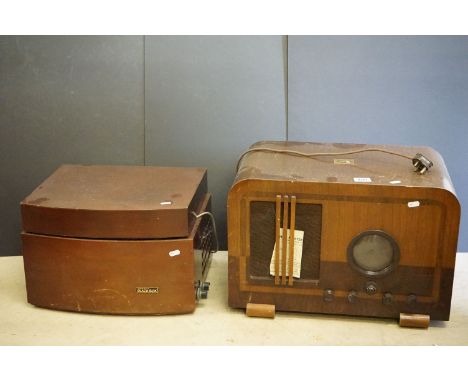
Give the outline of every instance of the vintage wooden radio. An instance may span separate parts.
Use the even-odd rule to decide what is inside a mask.
[[[116,314],[168,314],[193,312],[198,299],[207,297],[209,285],[206,279],[212,252],[217,245],[216,231],[210,210],[211,195],[207,193],[207,169],[136,166],[98,166],[64,165],[59,168],[21,203],[23,230],[22,234],[24,262],[28,302],[40,307],[71,311]]]
[[[443,160],[436,151],[428,147],[374,146],[365,145],[289,142],[258,142],[239,159],[237,175],[228,197],[229,299],[230,307],[247,308],[247,315],[273,316],[275,311],[317,312],[350,315],[400,318],[400,325],[427,326],[430,320],[449,320],[460,211],[460,206]]]

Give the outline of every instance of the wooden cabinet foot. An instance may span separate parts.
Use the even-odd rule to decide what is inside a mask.
[[[248,303],[246,307],[246,315],[250,317],[275,318],[275,305],[266,304],[262,304]]]
[[[414,314],[400,313],[400,318],[399,323],[400,327],[423,328],[428,328],[430,321],[430,316],[428,315],[418,314]]]

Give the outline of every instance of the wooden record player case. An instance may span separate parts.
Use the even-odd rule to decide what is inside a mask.
[[[22,240],[28,302],[39,307],[71,311],[116,314],[168,314],[193,312],[198,298],[206,297],[209,285],[205,280],[214,243],[212,220],[209,213],[211,196],[207,192],[207,169],[136,166],[101,166],[63,165],[31,193],[21,204],[23,230]]]
[[[394,318],[409,314],[415,326],[420,315],[437,320],[449,320],[460,211],[460,206],[442,157],[430,147],[415,147],[268,141],[256,143],[239,161],[237,175],[228,197],[229,299],[229,305],[238,309],[258,305],[259,315],[264,306],[283,311],[310,312]],[[413,171],[411,159],[420,152],[434,164],[428,171],[419,168],[423,174]],[[299,277],[293,276],[296,239],[303,245]],[[287,242],[287,228],[296,236]],[[304,232],[298,239],[296,231]],[[420,162],[412,160],[419,167]]]

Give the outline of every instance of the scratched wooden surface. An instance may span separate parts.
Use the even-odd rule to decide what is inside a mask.
[[[212,286],[208,299],[201,302],[193,314],[174,316],[142,317],[110,316],[61,312],[33,307],[26,302],[22,257],[0,257],[0,345],[281,345],[468,345],[468,253],[459,253],[455,270],[455,278],[451,322],[432,322],[428,330],[400,328],[393,319],[373,319],[307,314],[277,313],[275,319],[247,318],[243,310],[230,309],[227,305],[227,252],[220,252],[214,256],[209,278]]]

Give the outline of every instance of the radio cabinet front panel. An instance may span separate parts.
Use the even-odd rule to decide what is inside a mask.
[[[340,175],[330,178],[334,173],[328,173],[328,181],[307,180],[307,173],[297,171],[297,161],[308,165],[311,173],[316,167],[319,174],[324,165],[333,170],[333,159],[317,163],[313,160],[287,156],[267,153],[251,153],[254,159],[245,158],[235,183],[229,193],[228,206],[229,246],[229,306],[245,309],[247,303],[270,304],[280,311],[312,312],[398,318],[401,312],[430,315],[431,319],[449,320],[459,218],[459,204],[453,193],[446,189],[435,187],[412,187],[378,184],[355,184],[339,181]],[[281,266],[290,266],[283,261],[279,267],[280,273],[277,277],[270,263],[275,255],[277,231],[286,227],[292,229],[303,232],[300,277],[283,276]],[[288,167],[296,169],[294,177],[285,175]],[[366,161],[355,155],[354,159],[365,167]],[[272,174],[275,159],[279,171]],[[355,168],[351,166],[343,171],[356,172]],[[375,178],[380,174],[373,171],[369,177]],[[380,173],[384,178],[387,169],[381,168]],[[277,147],[272,144],[264,143],[265,147]],[[270,171],[264,174],[264,164]]]

